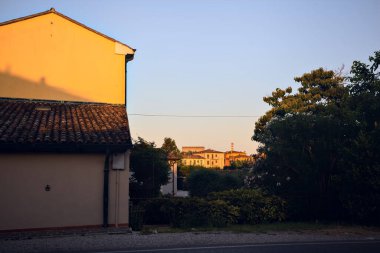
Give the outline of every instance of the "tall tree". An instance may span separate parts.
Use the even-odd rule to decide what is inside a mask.
[[[307,113],[312,114],[319,114],[326,111],[328,108],[340,106],[344,99],[347,95],[348,91],[343,82],[344,78],[333,71],[320,68],[303,75],[303,76],[293,78],[296,82],[301,84],[301,86],[296,94],[292,94],[292,88],[290,87],[283,89],[278,88],[274,91],[273,91],[271,96],[264,97],[263,101],[273,107],[268,111],[255,123],[255,132],[253,139],[260,142],[260,134],[263,130],[268,122],[270,122],[273,117],[279,118],[283,117],[287,114]]]
[[[130,193],[131,199],[147,198],[158,197],[161,185],[166,184],[168,181],[169,165],[165,151],[156,147],[154,142],[149,142],[140,137],[136,140],[131,155],[131,163],[130,165],[132,173],[130,188]]]
[[[301,212],[307,218],[313,218],[326,212],[325,217],[331,215],[337,215],[323,208],[331,205],[336,201],[336,196],[331,194],[332,180],[338,169],[338,162],[341,158],[340,151],[345,144],[350,131],[350,127],[343,112],[344,102],[348,94],[348,89],[343,85],[344,78],[331,71],[319,68],[294,79],[302,86],[293,95],[291,87],[284,90],[278,89],[263,100],[273,107],[257,122],[253,139],[261,143],[259,150],[266,158],[255,164],[256,182],[274,193],[285,195],[291,205],[295,216],[300,217]],[[313,205],[307,203],[312,199]],[[307,205],[308,213],[304,210]]]
[[[359,222],[367,222],[373,224],[380,224],[380,99],[380,75],[378,68],[380,61],[380,52],[375,52],[375,56],[369,57],[370,65],[355,61],[352,67],[350,76],[346,79],[349,83],[345,87],[343,77],[331,71],[318,69],[294,79],[302,85],[294,95],[290,88],[284,90],[278,89],[270,96],[263,99],[273,107],[257,123],[253,138],[261,143],[259,149],[265,156],[257,161],[254,168],[253,181],[254,187],[263,187],[268,191],[284,196],[290,205],[290,215],[294,218],[334,219],[341,218]]]
[[[171,157],[179,158],[181,157],[181,153],[176,144],[175,140],[171,138],[167,137],[164,138],[164,143],[163,143],[161,148],[167,155]]]
[[[374,56],[369,57],[370,66],[357,60],[353,63],[350,76],[348,77],[349,83],[350,96],[348,102],[350,109],[355,115],[356,130],[356,135],[353,139],[350,148],[346,149],[346,153],[343,174],[339,181],[342,189],[341,196],[343,203],[348,210],[352,219],[372,223],[380,224],[380,72],[378,69],[380,62],[380,51],[376,51]]]

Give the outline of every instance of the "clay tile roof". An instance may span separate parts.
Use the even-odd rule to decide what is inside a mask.
[[[37,151],[41,150],[52,151],[94,151],[115,150],[124,151],[131,147],[131,140],[126,110],[124,106],[119,105],[81,103],[74,103],[43,101],[15,100],[6,100],[0,100],[0,150],[5,151],[21,150],[30,151]]]
[[[190,154],[185,154],[184,156],[183,154],[183,159],[206,159],[203,157],[198,155]]]
[[[222,152],[210,149],[206,149],[206,150],[198,152],[199,153],[224,153]]]

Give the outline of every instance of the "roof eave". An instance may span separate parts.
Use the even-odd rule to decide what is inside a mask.
[[[57,143],[26,143],[0,143],[0,153],[54,153],[104,153],[108,152],[113,153],[121,153],[125,152],[133,147],[132,143],[114,144],[85,144],[69,143],[65,144]]]

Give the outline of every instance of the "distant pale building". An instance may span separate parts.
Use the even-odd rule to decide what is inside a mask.
[[[247,155],[245,151],[234,151],[234,143],[231,143],[231,150],[224,153],[225,161],[225,166],[232,166],[230,165],[234,162],[251,162],[253,161],[253,157]]]
[[[224,153],[222,152],[210,149],[206,149],[202,146],[198,146],[194,147],[182,147],[183,156],[182,160],[182,164],[188,166],[202,166],[208,168],[218,168],[223,169],[224,167]]]
[[[243,162],[248,162],[253,161],[253,157],[247,155],[246,152],[238,151],[228,151],[226,152],[225,153],[225,166],[231,166],[231,163],[238,161]]]
[[[218,168],[222,169],[225,167],[229,167],[234,162],[253,162],[254,160],[252,156],[247,155],[245,151],[234,151],[233,147],[233,143],[231,143],[231,151],[222,152],[211,149],[205,149],[204,146],[188,146],[182,147],[182,152],[183,156],[181,161],[183,165],[188,166],[202,166],[208,168]]]
[[[209,168],[213,168],[217,167],[218,168],[223,169],[225,165],[224,164],[224,153],[222,152],[210,149],[206,149],[206,150],[199,152],[197,154],[205,159],[205,162],[204,167]]]
[[[205,150],[205,147],[201,146],[183,146],[182,149],[182,153],[192,153],[201,152]]]
[[[183,154],[182,160],[181,160],[183,165],[188,166],[204,166],[205,168],[205,158],[197,154]]]

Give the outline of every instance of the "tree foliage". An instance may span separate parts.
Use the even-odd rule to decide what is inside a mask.
[[[204,197],[211,192],[215,192],[227,190],[232,189],[237,189],[241,187],[242,183],[236,175],[228,174],[223,173],[219,171],[207,169],[203,169],[201,170],[196,170],[191,173],[188,179],[188,184],[191,197],[192,196],[200,197]]]
[[[256,123],[253,139],[261,143],[258,151],[265,154],[264,158],[257,160],[251,182],[253,187],[260,187],[284,197],[288,200],[292,218],[319,219],[336,219],[341,218],[367,222],[371,221],[380,222],[380,187],[379,148],[380,92],[379,73],[377,69],[380,62],[380,52],[376,52],[374,57],[370,57],[371,66],[357,61],[353,63],[350,76],[345,78],[331,71],[319,68],[294,79],[302,86],[293,95],[291,87],[284,90],[278,89],[263,100],[273,107]],[[350,83],[347,85],[343,84],[346,79]]]
[[[167,155],[168,156],[176,158],[181,158],[181,153],[176,144],[175,140],[172,139],[168,137],[164,138],[164,143],[163,143],[161,148]]]
[[[302,84],[297,93],[293,94],[291,86],[285,89],[278,88],[274,91],[273,91],[271,96],[264,97],[263,101],[273,107],[255,123],[255,132],[253,139],[260,142],[260,134],[264,129],[267,123],[269,123],[273,118],[282,117],[289,113],[293,114],[302,113],[319,113],[323,112],[332,106],[339,106],[348,92],[343,83],[344,78],[338,74],[331,71],[320,68],[303,75],[303,76],[294,78],[295,82]]]
[[[166,152],[161,149],[156,147],[154,142],[149,142],[140,137],[139,136],[134,145],[131,155],[131,163],[130,165],[132,173],[130,185],[130,195],[132,199],[157,197],[159,194],[161,185],[166,184],[168,181],[169,165]]]
[[[281,198],[272,195],[266,194],[260,190],[254,189],[233,189],[220,192],[214,192],[209,194],[208,197],[209,200],[221,200],[231,205],[239,208],[239,213],[238,222],[242,224],[255,224],[269,222],[283,221],[285,218],[285,207],[286,203]]]

